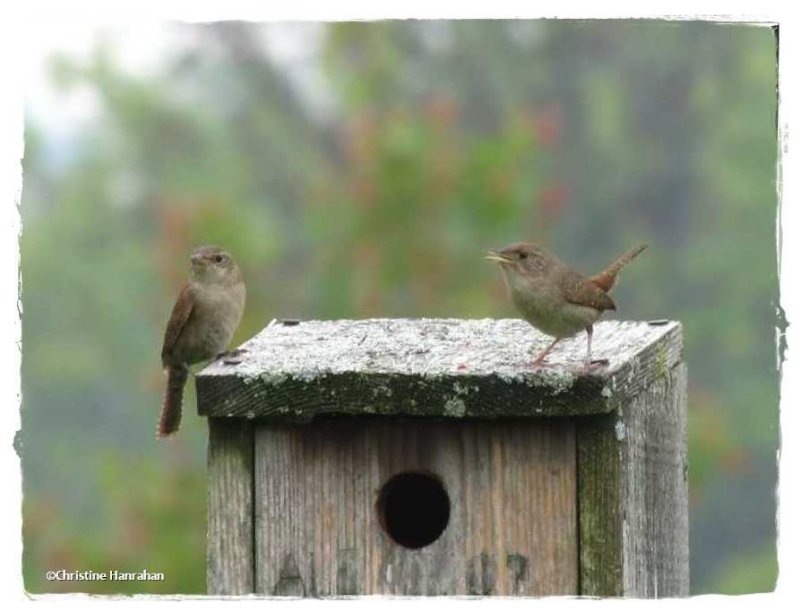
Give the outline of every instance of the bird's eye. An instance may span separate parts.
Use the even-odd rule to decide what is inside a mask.
[[[214,262],[217,263],[222,263],[223,259],[224,259],[222,255],[216,255],[214,258]]]
[[[527,257],[527,253],[525,252],[520,252],[519,254],[519,258],[522,260],[526,259]]]

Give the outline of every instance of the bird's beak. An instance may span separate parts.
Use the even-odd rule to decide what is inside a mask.
[[[501,263],[511,263],[511,260],[507,257],[503,255],[499,252],[491,249],[485,257],[487,259]]]
[[[197,255],[192,255],[190,258],[192,264],[194,265],[198,265],[202,263],[204,258],[200,255],[195,254]]]

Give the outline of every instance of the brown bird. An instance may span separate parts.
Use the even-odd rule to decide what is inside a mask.
[[[555,338],[551,344],[535,359],[533,366],[539,366],[558,341],[584,330],[587,332],[587,350],[585,368],[592,363],[607,363],[607,359],[591,362],[591,345],[594,322],[598,320],[605,310],[616,310],[616,305],[608,294],[613,287],[622,268],[648,247],[643,243],[620,257],[598,275],[587,278],[576,272],[556,257],[537,245],[522,242],[512,244],[502,249],[490,251],[487,258],[496,261],[500,264],[512,301],[526,320],[537,329]]]
[[[239,268],[229,253],[217,246],[206,246],[195,249],[191,256],[191,279],[181,290],[166,328],[161,355],[162,364],[167,374],[167,385],[157,429],[157,439],[177,432],[181,419],[183,388],[190,372],[189,365],[217,357],[225,351],[241,320],[245,304],[246,290]]]

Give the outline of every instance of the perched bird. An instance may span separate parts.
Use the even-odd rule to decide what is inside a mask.
[[[183,388],[190,372],[189,365],[217,357],[225,351],[241,320],[245,304],[246,290],[239,268],[229,253],[217,246],[203,246],[194,250],[191,256],[191,278],[181,291],[173,308],[164,336],[161,359],[167,374],[167,386],[157,427],[157,439],[177,432],[181,419]]]
[[[502,249],[490,251],[486,257],[500,264],[512,301],[525,319],[536,328],[554,338],[553,342],[535,359],[533,366],[539,366],[558,341],[571,336],[583,330],[587,331],[587,349],[585,368],[591,364],[591,346],[593,326],[605,310],[616,310],[616,305],[608,294],[614,285],[618,274],[622,268],[648,247],[643,243],[620,257],[598,275],[587,278],[576,272],[556,257],[537,245],[521,242],[512,244]],[[593,363],[607,363],[606,359]]]

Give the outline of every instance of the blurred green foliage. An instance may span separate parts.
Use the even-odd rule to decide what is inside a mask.
[[[617,290],[620,317],[681,319],[690,374],[690,447],[692,590],[732,593],[771,590],[775,580],[775,452],[778,444],[775,327],[777,321],[776,216],[776,39],[770,28],[729,24],[660,22],[463,21],[255,25],[236,22],[172,27],[177,43],[161,67],[143,75],[122,70],[113,45],[99,44],[89,60],[55,57],[49,76],[65,97],[75,91],[92,92],[101,110],[69,143],[59,143],[31,117],[27,123],[22,215],[24,576],[29,591],[201,593],[204,589],[205,425],[193,415],[194,392],[186,394],[184,428],[173,442],[157,445],[152,437],[163,383],[158,360],[161,333],[194,245],[221,242],[234,252],[248,280],[248,312],[234,342],[249,338],[274,317],[515,316],[494,269],[480,260],[484,249],[524,238],[542,243],[585,272],[593,272],[634,242],[649,241],[648,256],[629,269]],[[163,571],[164,583],[48,583],[43,572],[61,568],[79,570]],[[287,37],[306,53],[293,64],[277,60],[264,42]]]
[[[774,548],[770,543],[755,550],[733,558],[722,564],[712,579],[708,588],[709,592],[724,593],[734,595],[774,591],[778,570],[777,561]]]
[[[36,592],[88,592],[108,594],[169,593],[201,594],[205,592],[205,483],[203,473],[194,466],[172,466],[168,469],[149,460],[108,452],[98,456],[97,478],[104,493],[102,501],[102,519],[81,525],[79,529],[61,513],[60,505],[45,494],[24,503],[24,561],[27,589]],[[164,580],[147,581],[45,582],[45,570],[62,568],[72,571],[92,570],[107,573],[114,569],[125,572],[164,573]]]

